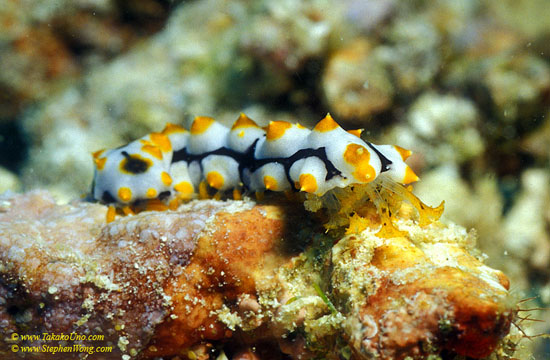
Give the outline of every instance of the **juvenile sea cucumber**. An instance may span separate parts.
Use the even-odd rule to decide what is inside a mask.
[[[387,193],[396,194],[412,203],[420,211],[424,205],[415,203],[416,198],[400,185],[417,181],[418,177],[404,161],[411,155],[411,151],[392,145],[376,145],[361,139],[361,130],[343,130],[329,114],[311,130],[300,125],[279,121],[272,121],[265,127],[261,127],[243,113],[230,129],[211,118],[202,116],[195,118],[189,131],[178,125],[168,124],[161,133],[154,132],[123,146],[107,151],[101,150],[94,153],[95,172],[92,188],[92,195],[95,200],[114,205],[108,218],[113,220],[115,206],[129,214],[138,204],[146,204],[146,209],[174,208],[183,200],[191,199],[197,192],[201,198],[207,196],[209,187],[215,189],[220,193],[232,191],[235,198],[240,198],[242,192],[262,192],[267,190],[277,192],[299,191],[319,198],[338,189],[359,188],[364,190],[358,198],[363,201],[365,195],[379,209],[383,218],[391,217],[391,210],[386,204],[395,202],[388,198]],[[324,207],[318,204],[311,207]],[[351,217],[351,213],[344,216]]]

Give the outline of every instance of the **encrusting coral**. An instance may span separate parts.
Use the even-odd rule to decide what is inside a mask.
[[[288,354],[293,359],[319,358],[334,359],[414,359],[461,356],[483,358],[495,353],[505,356],[501,341],[507,334],[516,313],[516,307],[508,292],[508,281],[505,275],[484,265],[475,247],[475,235],[457,226],[446,226],[436,221],[423,227],[413,220],[415,212],[406,204],[402,205],[394,223],[402,235],[388,238],[378,237],[380,218],[375,206],[367,207],[362,212],[364,231],[345,234],[343,228],[326,231],[313,213],[307,213],[294,203],[266,198],[263,205],[250,201],[194,201],[180,206],[176,211],[146,212],[105,223],[106,206],[80,202],[60,206],[44,191],[18,195],[2,195],[0,212],[1,328],[6,337],[1,340],[0,353],[4,359],[18,359],[11,346],[41,346],[44,341],[13,340],[11,334],[71,333],[104,335],[104,341],[78,342],[85,346],[112,346],[112,352],[91,354],[88,359],[180,357],[192,359],[225,356],[235,359],[278,359]],[[49,353],[35,353],[37,359],[52,358]],[[65,353],[65,358],[77,358],[79,353]]]

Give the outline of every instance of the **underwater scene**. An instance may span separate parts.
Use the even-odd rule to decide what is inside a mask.
[[[0,0],[0,359],[106,359],[257,360],[318,359],[535,360],[550,359],[550,19],[547,0],[406,0],[42,0]]]

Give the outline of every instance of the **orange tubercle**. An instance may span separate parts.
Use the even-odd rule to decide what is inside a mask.
[[[206,180],[207,182],[212,188],[219,189],[223,186],[224,182],[224,178],[220,173],[215,171],[210,171],[206,176]]]
[[[362,131],[363,133],[363,129],[357,129],[353,130],[348,130],[347,132],[360,138],[361,136]]]
[[[317,182],[314,176],[310,174],[301,174],[299,179],[300,191],[302,191],[310,193],[314,193],[317,189],[318,187]]]
[[[168,186],[172,184],[172,179],[170,175],[166,172],[163,171],[161,174],[161,181],[162,181],[164,185]]]
[[[96,151],[92,153],[93,158],[96,159],[100,157],[105,150],[106,149],[103,149]]]
[[[183,181],[175,185],[174,188],[176,191],[184,195],[189,195],[193,193],[194,191],[193,187],[191,183],[187,181]]]
[[[160,160],[162,160],[163,157],[161,149],[157,146],[153,145],[143,145],[141,149],[143,151],[147,153]]]
[[[150,134],[151,141],[158,146],[162,152],[167,152],[172,150],[172,146],[170,141],[168,137],[162,133],[156,133],[154,132]]]
[[[107,160],[107,158],[94,158],[94,164],[95,164],[97,169],[101,171],[104,167]]]
[[[412,151],[407,149],[405,149],[399,146],[395,145],[394,146],[394,147],[398,152],[401,156],[403,161],[405,161],[411,154],[412,156]]]
[[[323,119],[314,127],[313,131],[322,132],[328,132],[340,127],[334,120],[330,114],[327,114],[324,119]]]
[[[196,116],[191,126],[190,130],[191,134],[196,135],[201,134],[207,131],[208,129],[215,121],[213,118],[204,116]]]
[[[146,193],[146,197],[152,199],[150,198],[155,198],[157,195],[157,190],[153,188],[149,188]]]
[[[273,191],[277,190],[278,184],[277,180],[271,176],[267,175],[263,178],[264,185],[267,190],[271,190]]]
[[[268,126],[267,128],[266,139],[269,141],[277,140],[277,139],[281,138],[288,129],[291,128],[292,124],[287,122],[279,121],[271,121]]]
[[[408,165],[405,170],[405,175],[403,179],[403,184],[407,184],[418,181],[420,179]]]
[[[254,127],[259,128],[259,127],[256,122],[255,122],[244,114],[245,113],[241,113],[239,117],[235,122],[230,130],[234,130],[240,128]]]
[[[162,134],[167,135],[175,133],[183,133],[187,132],[187,130],[180,126],[175,124],[169,123],[167,123],[165,127],[162,131]]]
[[[122,187],[118,189],[118,197],[124,202],[128,202],[131,200],[132,196],[132,192],[130,188],[126,187]]]

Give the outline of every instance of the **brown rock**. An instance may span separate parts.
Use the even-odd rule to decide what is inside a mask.
[[[249,201],[193,201],[174,211],[141,213],[105,224],[106,206],[81,202],[59,206],[45,192],[33,192],[21,195],[4,195],[0,200],[0,326],[4,336],[0,343],[0,355],[7,360],[20,358],[11,349],[11,345],[23,346],[103,346],[112,348],[112,352],[92,354],[89,359],[119,359],[123,355],[140,358],[178,355],[184,358],[207,359],[214,349],[223,349],[229,357],[272,359],[282,358],[284,353],[303,359],[321,355],[330,360],[347,355],[358,360],[375,356],[384,359],[422,358],[445,351],[476,358],[491,354],[508,331],[515,309],[507,299],[507,277],[476,260],[471,238],[460,228],[446,227],[438,223],[423,228],[404,218],[396,224],[409,235],[401,238],[383,239],[376,237],[376,217],[370,219],[373,228],[341,238],[326,235],[312,214],[305,214],[296,204],[258,205]],[[103,340],[59,341],[21,338],[33,334],[72,334],[103,335]],[[51,353],[34,351],[33,359],[51,359]],[[64,358],[77,358],[81,353],[63,353]],[[13,333],[19,334],[19,339],[11,339]]]

